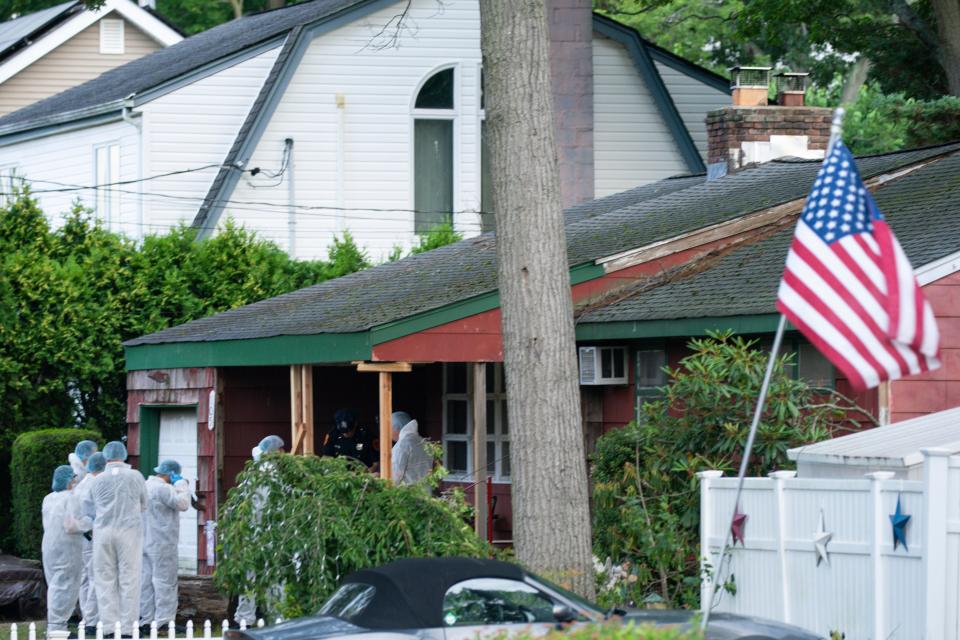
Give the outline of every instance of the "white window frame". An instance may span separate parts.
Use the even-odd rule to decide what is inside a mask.
[[[20,167],[18,163],[9,163],[0,166],[0,190],[3,194],[3,198],[5,202],[9,202],[13,197],[16,187],[21,186],[23,182],[19,180],[19,171]]]
[[[448,467],[447,441],[466,442],[467,470],[466,474],[452,473],[447,480],[458,482],[475,482],[473,462],[473,409],[470,391],[473,384],[473,367],[465,363],[444,363],[443,368],[443,423],[442,442],[444,467]],[[491,475],[494,482],[508,485],[511,481],[510,476],[504,474],[504,462],[507,458],[503,452],[505,442],[509,448],[510,436],[509,431],[504,434],[504,424],[507,413],[506,396],[502,363],[487,363],[494,368],[494,386],[492,390],[488,389],[486,395],[486,402],[494,402],[494,434],[487,433],[486,442],[494,444],[495,457],[493,461],[488,460],[488,474],[491,461],[494,465],[494,471]],[[466,434],[448,433],[448,403],[452,400],[466,403],[467,413]],[[449,366],[464,366],[466,370],[466,392],[449,392],[447,386]]]
[[[119,182],[120,178],[121,150],[119,140],[114,140],[93,146],[93,184],[96,188],[101,185]],[[120,193],[117,186],[94,189],[94,214],[108,226],[119,220],[120,212]],[[100,152],[105,150],[107,163],[105,172],[101,172]]]
[[[125,21],[121,18],[102,18],[99,24],[99,53],[105,55],[123,55],[125,52]],[[118,26],[119,36],[119,47],[115,48],[110,47],[105,30],[105,26],[114,26]]]
[[[455,230],[457,222],[454,213],[460,210],[460,163],[458,159],[460,155],[460,91],[461,75],[458,63],[453,62],[436,66],[423,76],[415,88],[410,101],[410,132],[409,136],[410,178],[410,211],[416,211],[416,138],[415,129],[417,120],[448,120],[453,122],[452,129],[453,146],[452,151],[453,166],[452,171],[452,202],[451,223]],[[453,109],[425,109],[416,107],[416,102],[420,92],[426,83],[437,74],[448,69],[453,69]],[[410,227],[411,234],[416,235],[416,213],[412,213]]]

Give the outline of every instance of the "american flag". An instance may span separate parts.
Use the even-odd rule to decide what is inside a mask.
[[[840,370],[857,390],[872,388],[884,381],[939,368],[939,334],[932,308],[925,299],[907,258],[861,178],[852,155],[841,141],[837,141],[822,165],[798,222],[778,294],[777,309]]]

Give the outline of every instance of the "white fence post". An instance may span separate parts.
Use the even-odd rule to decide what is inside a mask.
[[[186,624],[186,636],[187,640],[194,640],[194,626],[192,620],[188,620]]]
[[[28,640],[36,640],[36,624],[31,622],[28,627]]]
[[[10,627],[10,640],[18,640],[18,625],[14,622]]]
[[[705,601],[710,597],[711,579],[712,571],[719,571],[722,558],[718,560],[717,566],[713,566],[710,548],[709,535],[712,528],[712,520],[713,506],[710,499],[710,487],[713,480],[722,477],[723,471],[718,470],[698,471],[697,476],[700,480],[700,526],[701,556],[701,609],[711,604]],[[709,567],[710,571],[705,570]]]
[[[103,622],[99,621],[96,626],[96,631],[95,636],[96,640],[103,640],[104,634]]]
[[[212,625],[210,620],[205,620],[203,627],[203,634],[204,640],[210,640],[212,637]]]
[[[925,598],[926,606],[924,639],[929,640],[943,640],[945,636],[946,615],[947,503],[949,464],[950,450],[931,448],[922,450],[924,457],[924,490],[923,495],[926,538],[923,542],[923,563],[926,589]]]
[[[226,633],[229,629],[229,622],[226,618],[222,621],[221,628],[221,638],[225,637]]]
[[[780,585],[782,601],[782,611],[783,621],[788,623],[793,622],[789,589],[790,580],[788,580],[785,544],[786,528],[785,515],[784,480],[796,477],[797,471],[777,471],[767,474],[773,480],[777,528],[777,550],[780,569]]]
[[[865,474],[871,481],[871,494],[874,517],[872,544],[871,552],[874,576],[873,585],[873,632],[872,637],[876,639],[885,639],[887,635],[885,629],[885,605],[884,600],[887,590],[882,551],[884,546],[883,539],[888,527],[884,526],[888,521],[888,515],[885,511],[882,501],[881,483],[894,477],[894,472],[884,471],[879,471]]]

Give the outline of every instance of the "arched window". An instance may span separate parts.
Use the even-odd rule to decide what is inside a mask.
[[[454,176],[455,68],[445,68],[435,73],[422,84],[414,103],[414,189],[415,233],[425,233],[440,224],[452,223]]]

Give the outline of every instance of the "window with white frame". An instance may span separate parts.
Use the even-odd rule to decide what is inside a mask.
[[[95,214],[108,225],[119,218],[119,187],[114,184],[119,181],[120,169],[120,143],[113,142],[94,147],[94,182],[96,186],[95,199]]]
[[[415,213],[414,228],[416,233],[426,233],[440,224],[452,224],[454,204],[454,136],[456,112],[456,74],[454,68],[450,67],[436,72],[422,84],[415,100],[413,114],[414,154],[414,205]]]
[[[19,166],[15,162],[10,164],[0,165],[0,190],[2,192],[4,200],[11,200],[14,194],[22,185],[22,180],[19,179]]]
[[[443,418],[444,428],[443,437],[444,465],[450,473],[452,480],[469,480],[474,475],[473,460],[473,418],[472,404],[469,391],[473,383],[473,368],[464,363],[449,363],[444,365],[444,409]],[[504,375],[502,364],[486,364],[486,418],[487,473],[496,481],[508,482],[510,478],[510,443]]]
[[[124,54],[125,50],[124,43],[124,19],[105,18],[100,20],[99,25],[99,50],[101,54]]]

